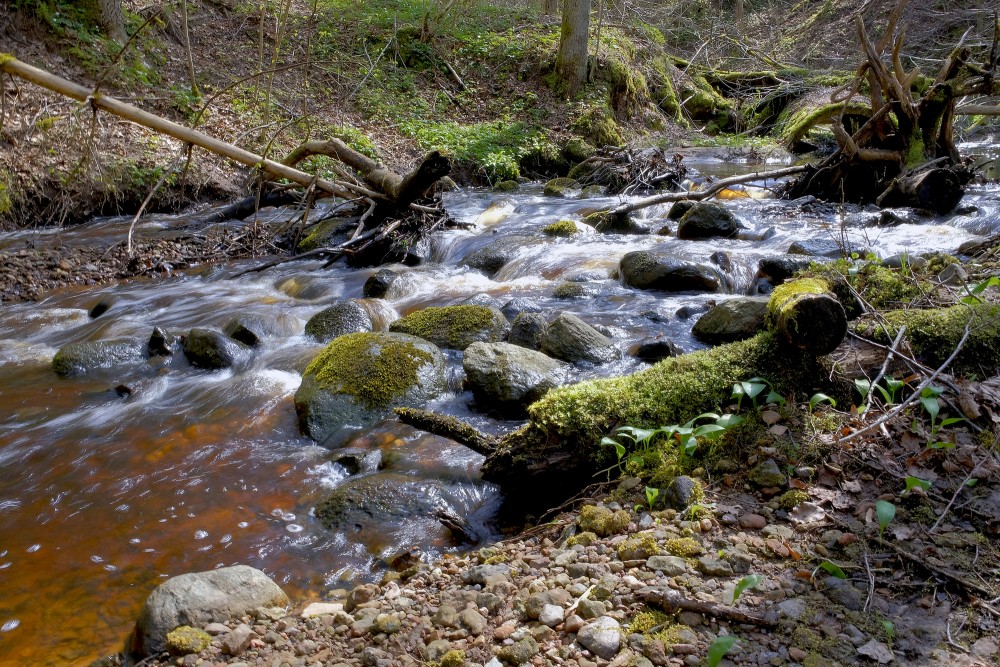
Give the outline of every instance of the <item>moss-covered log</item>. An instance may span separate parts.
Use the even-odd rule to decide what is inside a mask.
[[[901,326],[906,325],[906,339],[913,353],[928,365],[937,368],[950,356],[964,335],[966,325],[971,321],[969,337],[948,371],[957,375],[975,375],[981,377],[993,375],[1000,369],[1000,304],[979,304],[974,306],[959,305],[948,308],[924,310],[897,310],[881,313],[877,321],[872,318],[862,318],[853,324],[853,330],[857,333],[883,344],[891,343]]]
[[[782,339],[794,347],[819,355],[827,354],[833,351],[843,339],[847,331],[847,317],[844,309],[825,281],[817,279],[801,279],[777,286],[768,304],[768,324]]]

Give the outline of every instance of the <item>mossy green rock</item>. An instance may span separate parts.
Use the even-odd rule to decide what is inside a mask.
[[[385,417],[393,407],[421,405],[439,395],[445,388],[444,360],[439,349],[427,340],[400,333],[369,332],[348,334],[333,340],[306,369],[294,400],[301,432],[319,442],[323,442],[351,427],[366,427]]]
[[[579,137],[572,137],[563,145],[562,153],[565,158],[572,163],[577,163],[582,162],[593,156],[596,152],[596,148],[585,140]]]
[[[560,299],[568,299],[580,297],[586,294],[585,288],[579,282],[565,281],[555,287],[553,291],[553,297]]]
[[[614,511],[602,505],[594,506],[589,504],[581,509],[578,519],[578,523],[582,532],[589,532],[601,537],[606,537],[625,532],[631,520],[629,513],[623,510]]]
[[[720,303],[701,316],[692,329],[692,334],[698,339],[711,344],[716,344],[747,339],[757,334],[764,328],[767,311],[768,298],[745,297],[727,300]]]
[[[103,369],[109,369],[142,363],[147,359],[146,345],[139,341],[130,339],[114,339],[102,341],[84,341],[65,345],[57,352],[52,361],[52,369],[58,374],[64,376],[80,375]]]
[[[580,232],[576,225],[572,220],[560,220],[547,226],[543,229],[543,233],[548,236],[557,237],[570,237]]]
[[[195,328],[190,331],[183,341],[183,350],[186,357],[191,364],[199,368],[214,369],[228,368],[246,361],[250,356],[250,347],[217,331],[207,329]]]
[[[566,196],[570,191],[580,189],[580,185],[576,180],[565,177],[553,178],[545,184],[543,192],[547,196],[556,196],[561,197]]]
[[[746,477],[756,486],[764,488],[782,486],[786,483],[787,479],[776,462],[772,459],[765,459],[751,470]]]
[[[496,184],[493,189],[498,192],[511,192],[515,191],[519,189],[519,183],[515,180],[504,180]]]
[[[180,626],[167,634],[166,639],[166,646],[167,650],[171,655],[180,656],[201,652],[211,644],[211,638],[205,630],[198,629],[188,626]]]
[[[499,309],[475,305],[457,305],[442,307],[429,307],[411,314],[390,324],[390,331],[417,336],[443,348],[463,350],[474,342],[498,342],[505,338],[509,330],[509,324]]]
[[[313,315],[305,325],[305,333],[321,342],[326,343],[342,335],[352,333],[369,332],[373,330],[373,324],[367,309],[356,301],[352,300],[343,300]]]
[[[536,640],[532,636],[528,636],[510,646],[504,646],[498,651],[497,656],[501,661],[510,665],[522,665],[529,662],[531,658],[539,653],[539,646]]]

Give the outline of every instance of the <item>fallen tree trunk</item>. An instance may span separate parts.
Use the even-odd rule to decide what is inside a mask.
[[[815,279],[801,279],[778,286],[774,291],[768,305],[769,324],[788,344],[816,355],[829,354],[840,344],[847,332],[847,317],[844,308],[824,281]]]
[[[964,194],[963,184],[953,169],[938,168],[925,171],[912,175],[905,175],[893,180],[883,194],[876,199],[876,204],[882,207],[911,207],[930,210],[940,214],[948,213],[957,206]]]

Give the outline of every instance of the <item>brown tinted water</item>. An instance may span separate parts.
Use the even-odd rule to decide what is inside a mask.
[[[353,581],[378,578],[390,555],[416,547],[429,554],[457,548],[446,531],[428,516],[393,517],[340,531],[325,530],[310,514],[312,506],[347,478],[347,470],[333,461],[338,455],[298,435],[292,400],[303,367],[322,347],[300,335],[305,320],[338,298],[357,298],[370,271],[322,270],[322,264],[302,262],[235,280],[227,278],[242,267],[214,267],[192,275],[151,282],[54,294],[39,303],[5,306],[0,312],[0,665],[85,665],[99,655],[119,649],[149,591],[168,576],[242,562],[263,569],[295,599],[315,597]],[[446,305],[483,292],[501,300],[527,296],[551,314],[565,309],[607,329],[622,350],[649,336],[668,336],[688,351],[700,346],[690,336],[691,321],[674,316],[678,309],[728,295],[642,293],[624,287],[610,275],[625,251],[650,249],[705,263],[720,248],[731,255],[734,294],[749,291],[760,256],[781,254],[793,239],[830,236],[839,219],[803,218],[799,209],[748,199],[729,204],[752,230],[774,229],[764,240],[679,241],[669,236],[620,237],[599,235],[588,229],[573,239],[550,239],[539,233],[545,225],[618,200],[552,200],[530,190],[510,200],[505,219],[487,228],[444,235],[435,246],[434,262],[410,271],[387,300],[391,310],[402,314],[427,305]],[[293,335],[268,339],[246,367],[213,373],[192,368],[179,356],[73,378],[58,378],[49,367],[55,350],[69,342],[125,337],[147,340],[154,324],[181,334],[194,326],[222,327],[233,315],[291,318],[298,326]],[[480,526],[488,521],[498,502],[496,490],[478,480],[479,457],[452,442],[420,434],[391,421],[360,434],[348,446],[381,451],[387,479],[437,480],[450,507]],[[856,229],[884,256],[902,250],[952,250],[968,238],[997,229],[995,194],[984,190],[974,200],[982,213],[879,230]],[[456,265],[466,253],[507,234],[524,237],[516,256],[494,280]],[[496,430],[512,425],[492,423],[470,408],[471,395],[461,389],[460,353],[447,352],[451,392],[430,406]],[[454,216],[471,222],[498,197],[488,193],[462,193],[448,202]],[[628,356],[608,366],[577,368],[572,379],[629,372],[642,366]],[[84,239],[120,238],[128,220],[73,232]],[[587,297],[562,301],[552,296],[553,286],[566,279],[580,280]],[[92,322],[86,308],[103,296],[115,302],[108,312]],[[643,212],[645,224],[661,224],[666,207]],[[133,391],[123,398],[112,389],[121,383]]]

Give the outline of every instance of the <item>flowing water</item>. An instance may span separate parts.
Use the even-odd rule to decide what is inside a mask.
[[[298,435],[292,400],[303,368],[322,347],[301,334],[305,320],[338,298],[357,298],[372,270],[322,269],[322,262],[291,263],[233,280],[245,261],[154,281],[56,292],[40,302],[5,306],[0,314],[0,617],[0,665],[86,664],[97,655],[119,649],[149,591],[168,576],[243,562],[264,570],[294,598],[319,595],[358,580],[379,578],[389,556],[416,547],[428,555],[456,549],[447,531],[430,517],[413,516],[336,533],[325,530],[311,515],[311,507],[350,475],[334,453]],[[835,207],[812,207],[746,197],[726,202],[758,240],[679,241],[669,236],[604,236],[588,228],[572,239],[549,239],[540,232],[544,225],[618,203],[618,199],[552,199],[531,186],[512,196],[469,190],[449,195],[446,204],[454,218],[478,224],[467,230],[447,232],[434,241],[434,261],[410,270],[391,288],[386,319],[430,305],[448,305],[485,292],[503,302],[514,297],[532,298],[550,314],[566,310],[608,330],[623,351],[644,338],[666,336],[688,351],[702,346],[689,333],[694,320],[676,317],[677,310],[728,296],[634,291],[610,277],[624,252],[650,248],[706,263],[717,250],[727,252],[733,294],[752,292],[758,259],[782,254],[794,239],[827,239],[871,249],[883,257],[902,252],[953,251],[963,242],[1000,230],[1000,205],[995,189],[974,189],[963,202],[967,212],[943,218],[910,218],[894,227],[863,226],[875,213],[840,214]],[[49,363],[60,346],[75,341],[125,337],[147,340],[154,325],[180,334],[195,326],[220,328],[236,314],[281,319],[289,335],[267,338],[246,369],[207,372],[193,368],[179,355],[151,360],[148,364],[70,378],[57,378]],[[362,452],[379,450],[385,479],[437,480],[447,505],[491,536],[488,522],[501,501],[495,488],[478,480],[479,456],[451,442],[388,421],[357,436],[348,446]],[[451,391],[431,406],[497,433],[514,424],[493,422],[476,413],[470,393],[463,391],[460,353],[448,352]],[[508,235],[519,237],[517,255],[493,280],[456,264],[468,252]],[[64,243],[113,243],[122,238],[129,220],[109,219],[47,235]],[[613,365],[577,368],[575,379],[630,372],[643,365],[626,354]],[[587,295],[573,299],[552,298],[553,287],[566,279],[580,282]],[[655,230],[664,224],[667,207],[654,207],[639,214]],[[150,218],[138,233],[151,235],[172,224],[170,218]],[[102,297],[113,301],[110,311],[92,321],[87,309]],[[721,162],[692,164],[703,173],[731,169]],[[0,245],[23,242],[22,232],[0,239]]]

